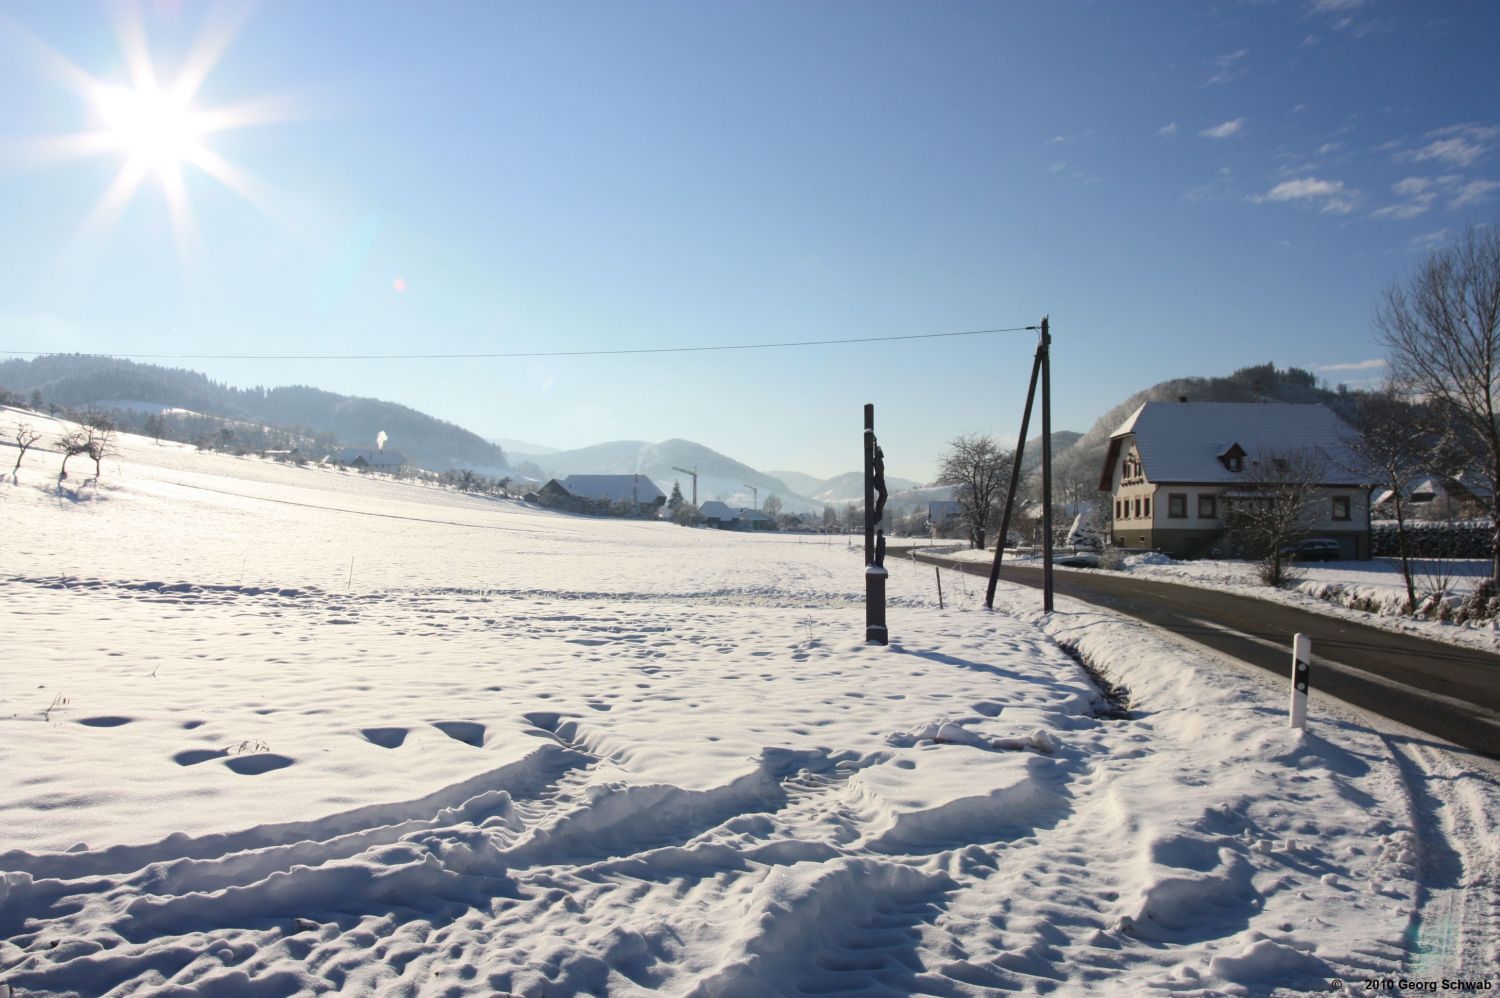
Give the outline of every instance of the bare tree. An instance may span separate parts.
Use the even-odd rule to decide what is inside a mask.
[[[116,453],[116,432],[108,413],[91,407],[74,416],[79,425],[75,429],[64,434],[58,439],[58,445],[64,456],[59,479],[66,479],[66,463],[73,456],[86,455],[95,463],[95,479],[102,477],[102,460]]]
[[[1269,586],[1280,586],[1291,579],[1289,546],[1304,533],[1314,501],[1326,476],[1324,460],[1310,449],[1260,455],[1248,469],[1244,480],[1226,500],[1226,520],[1233,542],[1241,554],[1257,560],[1260,580]]]
[[[775,519],[779,516],[783,508],[783,502],[778,495],[772,494],[768,495],[762,506],[763,512]]]
[[[1411,564],[1407,519],[1409,514],[1407,490],[1418,476],[1433,469],[1432,459],[1440,435],[1431,428],[1429,410],[1411,402],[1389,385],[1378,391],[1362,396],[1348,415],[1352,432],[1345,441],[1359,467],[1345,469],[1369,476],[1372,482],[1388,491],[1397,527],[1398,549],[1407,596],[1407,613],[1412,612],[1417,604]]]
[[[972,546],[977,549],[984,549],[987,531],[998,517],[998,505],[1005,490],[1013,455],[985,434],[961,434],[950,442],[949,451],[940,458],[937,484],[956,486],[956,496]]]
[[[64,434],[58,438],[57,445],[63,456],[59,479],[66,479],[66,466],[70,458],[88,452],[90,439],[88,429],[84,427],[78,427]]]
[[[41,435],[28,421],[18,421],[13,432],[13,436],[19,449],[18,456],[12,471],[13,478],[17,475],[27,450],[39,440]]]
[[[1381,295],[1374,320],[1380,339],[1389,351],[1393,377],[1409,393],[1429,400],[1456,425],[1454,438],[1467,454],[1472,472],[1488,486],[1490,511],[1496,529],[1492,541],[1491,577],[1500,578],[1500,438],[1500,292],[1500,227],[1470,228],[1452,244],[1434,251],[1404,283],[1393,284]]]

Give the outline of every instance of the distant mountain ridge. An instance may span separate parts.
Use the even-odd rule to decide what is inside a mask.
[[[38,390],[48,402],[73,408],[116,398],[185,409],[225,419],[255,421],[288,429],[300,428],[333,436],[346,445],[373,446],[378,432],[388,433],[391,447],[419,466],[433,470],[466,468],[492,475],[509,471],[503,449],[463,428],[397,403],[338,394],[306,386],[235,388],[211,380],[199,372],[97,356],[60,354],[0,362],[0,386],[23,395]]]

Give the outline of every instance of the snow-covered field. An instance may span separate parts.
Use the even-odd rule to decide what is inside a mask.
[[[0,574],[7,640],[0,666],[0,982],[20,994],[635,994],[1248,994],[1362,991],[1366,978],[1494,980],[1497,959],[1496,774],[1485,763],[1315,701],[1306,733],[1285,727],[1285,690],[1123,620],[1065,601],[1044,620],[1029,589],[1002,593],[1002,612],[984,612],[973,583],[949,573],[940,611],[930,570],[893,562],[890,647],[863,644],[862,561],[842,543],[579,518],[383,480],[214,455],[130,437],[93,486],[76,458],[60,494],[54,454],[31,452],[17,482],[0,486],[6,532]],[[1131,692],[1128,716],[1116,717],[1068,647]]]
[[[1500,652],[1500,621],[1460,623],[1413,617],[1404,612],[1406,590],[1398,559],[1390,558],[1327,563],[1297,563],[1290,567],[1291,582],[1283,589],[1270,588],[1257,580],[1252,562],[1205,559],[1179,562],[1160,554],[1129,555],[1115,572],[1168,582],[1200,586],[1279,603],[1447,643]],[[1445,601],[1454,609],[1478,581],[1490,576],[1491,562],[1481,559],[1413,559],[1413,578],[1419,604],[1432,593],[1446,593]],[[945,554],[957,560],[991,563],[994,552],[955,548]],[[1006,563],[1041,564],[1038,555],[1007,555]],[[1063,569],[1089,571],[1098,569]]]

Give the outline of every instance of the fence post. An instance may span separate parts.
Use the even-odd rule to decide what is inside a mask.
[[[1310,686],[1310,672],[1311,642],[1309,636],[1299,633],[1294,635],[1293,646],[1292,685],[1289,708],[1289,726],[1300,729],[1305,727],[1307,699]]]
[[[938,598],[939,598],[940,610],[944,608],[940,570],[939,566],[935,565],[934,568],[936,578]]]

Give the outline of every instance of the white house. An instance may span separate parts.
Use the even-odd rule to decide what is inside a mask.
[[[1246,494],[1260,477],[1261,462],[1284,462],[1295,455],[1309,457],[1320,470],[1317,496],[1305,517],[1303,532],[1337,540],[1346,559],[1369,559],[1369,483],[1350,469],[1358,464],[1345,442],[1349,430],[1328,407],[1316,404],[1147,402],[1125,419],[1111,436],[1099,484],[1100,490],[1111,493],[1113,542],[1122,547],[1158,549],[1175,557],[1191,558],[1231,549],[1225,506]]]

